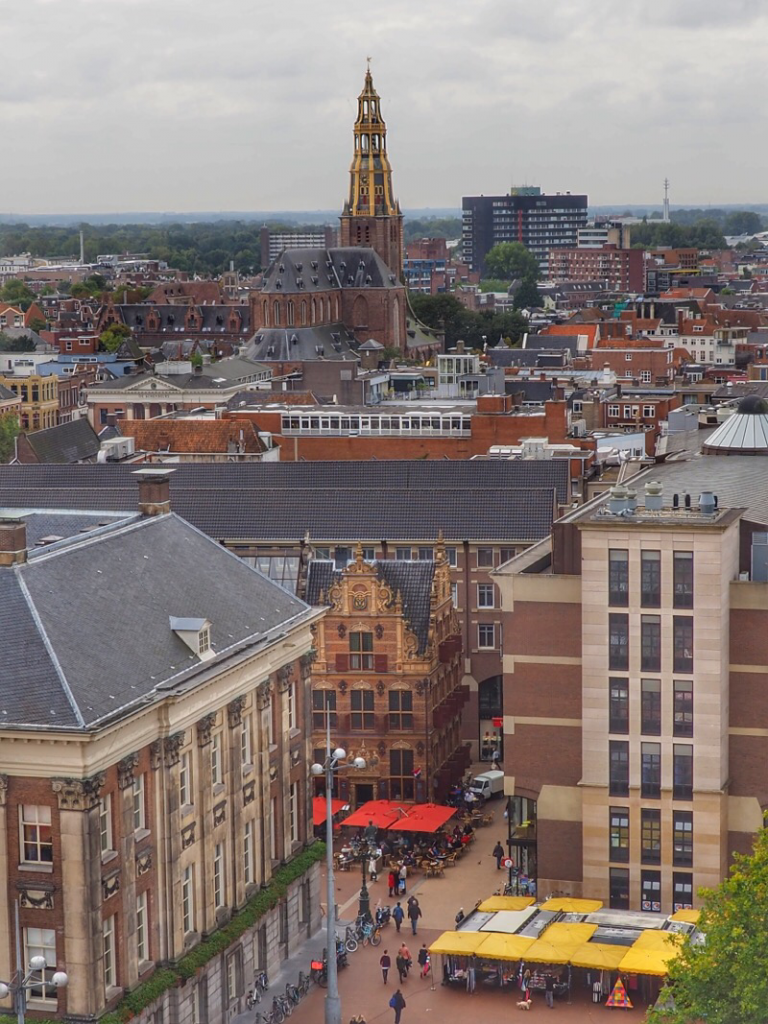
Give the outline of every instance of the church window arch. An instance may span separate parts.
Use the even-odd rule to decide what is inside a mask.
[[[305,300],[302,300],[300,308],[300,322],[301,326],[307,326],[307,304]]]
[[[293,300],[288,300],[287,305],[287,316],[286,320],[287,326],[294,326],[295,320],[295,305]]]
[[[279,303],[276,299],[273,304],[273,322],[274,326],[280,326],[280,307]]]
[[[263,307],[262,311],[263,315],[263,321],[262,326],[266,327],[269,326],[269,307],[268,300],[263,300]]]
[[[313,296],[311,303],[311,324],[314,325],[316,321],[317,315],[317,306],[315,298]]]

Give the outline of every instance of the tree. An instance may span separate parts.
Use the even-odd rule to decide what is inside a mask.
[[[100,341],[102,348],[108,352],[116,352],[125,339],[131,337],[131,329],[124,324],[120,323],[111,324],[100,336]]]
[[[28,325],[29,329],[37,333],[48,328],[48,324],[44,317],[33,316],[30,320]]]
[[[11,278],[5,284],[0,291],[0,299],[26,311],[35,299],[35,295],[24,282],[16,278]]]
[[[20,427],[18,417],[15,413],[8,412],[0,416],[0,463],[7,463],[14,452],[14,442],[20,431]]]
[[[689,937],[683,941],[679,954],[669,965],[669,982],[675,1008],[653,1011],[652,1019],[667,1024],[688,1024],[695,1021],[704,1021],[708,1024],[763,1024],[768,1018],[768,918],[766,911],[768,896],[768,830],[763,829],[757,835],[751,856],[736,856],[729,877],[715,889],[703,891],[704,903],[698,926],[707,939],[702,943],[691,942]]]
[[[30,352],[35,350],[35,344],[33,339],[30,335],[24,334],[18,336],[12,337],[4,332],[0,332],[0,351],[17,353]]]
[[[479,287],[481,292],[507,292],[509,288],[509,281],[496,278],[488,278],[481,280]]]
[[[725,218],[722,226],[723,234],[728,235],[755,234],[763,230],[763,220],[758,214],[752,211],[735,211],[728,214]]]
[[[515,309],[538,307],[542,306],[542,299],[537,287],[536,279],[529,277],[525,277],[515,292],[513,305]]]
[[[485,260],[485,276],[498,278],[510,281],[515,278],[533,277],[537,281],[539,273],[539,267],[537,259],[521,242],[504,242],[493,246],[487,254]]]

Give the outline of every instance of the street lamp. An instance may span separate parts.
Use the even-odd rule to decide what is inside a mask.
[[[30,960],[28,972],[24,973],[22,963],[21,936],[19,918],[19,903],[15,900],[16,971],[10,982],[0,981],[0,1000],[6,999],[9,994],[13,995],[14,1008],[16,1012],[18,1024],[25,1024],[26,998],[26,993],[29,989],[45,986],[46,982],[45,974],[48,964],[44,956],[33,956]],[[62,971],[55,971],[49,982],[57,989],[66,987],[68,980],[67,974]]]
[[[331,750],[330,735],[330,709],[326,703],[326,758],[322,764],[316,763],[311,766],[311,774],[316,777],[324,776],[326,796],[327,912],[327,972],[328,984],[325,1002],[325,1024],[341,1024],[341,1003],[338,991],[335,895],[335,885],[333,859],[332,793],[334,776],[344,770],[350,768],[361,770],[366,768],[365,758],[357,757],[349,764],[344,764],[347,756],[346,751],[341,747]]]

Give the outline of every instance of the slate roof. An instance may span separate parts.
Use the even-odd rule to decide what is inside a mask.
[[[41,464],[72,464],[95,458],[100,448],[100,440],[87,419],[82,418],[26,434],[26,439]]]
[[[109,526],[113,526],[119,522],[127,522],[134,517],[126,513],[86,512],[56,510],[51,512],[37,511],[23,514],[19,518],[23,519],[26,525],[27,533],[28,557],[35,558],[42,552],[50,550],[52,544],[41,545],[43,538],[60,537],[59,544]]]
[[[18,396],[14,394],[11,390],[0,384],[0,401],[4,402],[18,400]]]
[[[193,391],[198,390],[226,390],[231,388],[239,382],[242,378],[228,379],[216,372],[219,365],[218,363],[204,368],[205,372],[201,373],[161,375],[147,372],[126,375],[101,383],[89,385],[89,391],[125,389],[140,381],[154,379],[183,390]],[[253,373],[257,373],[265,367],[254,366]]]
[[[262,292],[270,294],[312,294],[349,287],[357,289],[374,288],[402,288],[400,282],[374,249],[362,247],[324,249],[320,248],[288,249],[283,251],[263,275]]]
[[[188,313],[192,310],[197,315],[199,325],[195,331],[196,337],[201,331],[214,336],[221,333],[230,333],[229,326],[230,314],[234,311],[238,319],[238,331],[244,333],[248,331],[250,320],[250,308],[246,305],[231,304],[227,305],[145,304],[115,304],[114,308],[119,315],[123,323],[137,331],[140,337],[142,331],[148,330],[147,322],[152,312],[156,313],[160,320],[159,330],[183,334]],[[103,313],[107,307],[102,307],[100,312]]]
[[[389,586],[395,594],[400,593],[403,603],[404,618],[419,641],[418,652],[423,653],[427,647],[430,619],[430,599],[435,565],[430,561],[409,561],[387,560],[373,563],[379,578]],[[342,573],[334,568],[334,563],[326,560],[313,560],[309,564],[306,599],[309,604],[320,605],[320,593],[324,592],[326,605],[328,590],[334,582],[340,581]]]
[[[353,334],[341,323],[307,327],[287,328],[262,328],[250,341],[245,351],[246,358],[264,363],[288,361],[303,362],[321,360],[331,361],[348,360],[360,361],[355,349],[356,343]]]
[[[216,539],[295,543],[308,532],[314,541],[434,541],[441,528],[447,541],[488,540],[531,543],[549,534],[556,502],[568,501],[569,475],[567,460],[479,460],[473,461],[421,460],[394,462],[179,464],[171,477],[171,508]],[[122,464],[69,467],[0,466],[0,500],[6,509],[53,508],[135,510],[139,498],[134,466]]]
[[[554,334],[550,334],[528,335],[525,341],[525,350],[545,350],[554,351],[567,349],[574,355],[579,354],[579,338],[577,332],[572,335]],[[587,334],[586,330],[582,333]]]
[[[139,520],[43,553],[26,563],[0,570],[0,728],[10,726],[85,729],[129,713],[134,705],[160,696],[159,687],[192,685],[199,669],[210,670],[215,661],[200,662],[169,627],[169,616],[205,618],[211,621],[211,646],[221,660],[268,639],[268,634],[310,613],[308,607],[173,514]]]

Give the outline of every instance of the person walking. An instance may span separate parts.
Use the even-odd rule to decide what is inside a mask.
[[[404,941],[400,948],[399,952],[405,962],[406,970],[406,976],[412,964],[412,956],[408,947]]]
[[[492,852],[492,854],[496,860],[497,870],[501,870],[502,866],[502,861],[504,857],[505,852],[503,847],[501,841],[498,841]]]
[[[391,1008],[393,1008],[395,1013],[394,1020],[394,1024],[400,1024],[402,1011],[406,1006],[405,1000],[399,988],[391,998],[389,1004]]]
[[[395,960],[396,966],[398,972],[399,982],[402,983],[407,979],[407,963],[399,950]]]
[[[380,959],[380,966],[384,984],[387,984],[388,973],[391,966],[391,959],[386,948]]]
[[[405,896],[406,890],[407,870],[407,866],[404,862],[399,869],[399,882],[398,893]]]
[[[394,870],[390,869],[388,876],[388,881],[389,897],[392,898],[395,896],[395,891],[397,884],[397,878],[395,874]]]
[[[400,932],[401,925],[405,915],[400,902],[398,901],[392,912],[392,916],[395,922],[397,932]]]
[[[552,974],[547,974],[545,981],[545,992],[546,1004],[549,1008],[553,1008],[554,990],[554,978]]]
[[[408,917],[410,921],[413,935],[417,935],[417,925],[418,919],[422,916],[422,912],[418,902],[414,900],[414,901],[408,904]]]
[[[429,954],[425,943],[423,943],[417,955],[417,960],[420,966],[420,977],[422,978],[426,977],[429,971]]]

